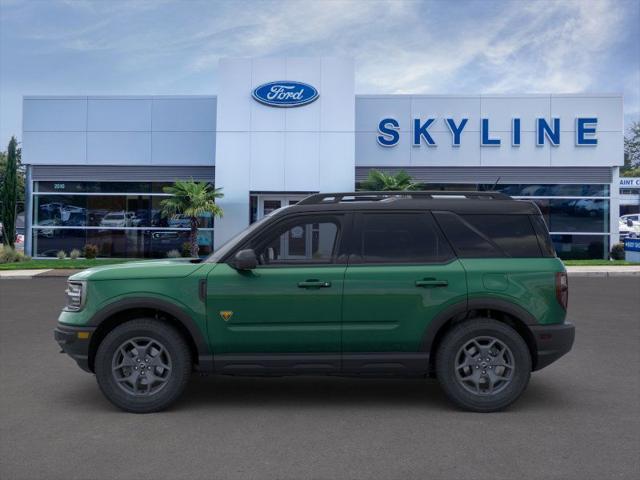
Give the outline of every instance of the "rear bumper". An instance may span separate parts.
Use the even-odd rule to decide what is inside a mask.
[[[537,360],[534,366],[533,370],[539,370],[549,365],[570,351],[573,345],[575,336],[575,328],[573,324],[568,323],[557,325],[542,325],[530,326],[532,332],[536,343],[537,355]]]
[[[94,327],[76,327],[59,324],[54,330],[54,338],[61,348],[61,353],[65,353],[75,360],[81,369],[91,373],[88,360],[90,341],[95,329]]]

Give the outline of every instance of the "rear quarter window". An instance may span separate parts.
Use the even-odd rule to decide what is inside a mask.
[[[537,236],[539,245],[541,249],[543,256],[548,257],[556,257],[556,252],[548,231],[548,228],[542,216],[543,215],[531,215],[530,218]]]
[[[471,214],[459,215],[449,212],[437,212],[436,217],[447,237],[461,258],[480,258],[503,257],[522,258],[541,257],[542,253],[535,230],[529,215],[520,215],[506,214],[502,215],[490,214]]]

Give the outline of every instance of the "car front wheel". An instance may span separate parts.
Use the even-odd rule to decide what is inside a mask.
[[[529,350],[524,340],[512,327],[492,319],[471,319],[463,322],[455,326],[447,333],[438,349],[436,359],[436,372],[438,380],[448,398],[456,405],[467,410],[479,412],[490,412],[504,409],[518,399],[528,385],[531,369],[531,358]]]
[[[192,369],[192,360],[188,345],[180,333],[171,326],[157,320],[144,318],[129,321],[118,326],[108,333],[98,347],[95,360],[95,369],[97,381],[102,392],[113,404],[126,411],[136,413],[148,413],[163,410],[173,403],[180,395],[186,386]]]

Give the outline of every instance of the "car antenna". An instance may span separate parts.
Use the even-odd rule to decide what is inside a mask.
[[[495,191],[496,188],[501,178],[501,176],[498,176],[490,191]]]

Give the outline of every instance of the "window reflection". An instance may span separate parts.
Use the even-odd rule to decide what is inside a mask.
[[[559,257],[564,260],[573,259],[593,259],[608,258],[609,250],[609,237],[606,235],[575,235],[563,234],[561,235],[552,235],[551,238],[556,251]]]
[[[130,195],[125,196],[65,195],[39,195],[34,195],[34,225],[51,226],[87,226],[111,228],[148,227],[190,228],[190,220],[182,214],[172,218],[164,217],[161,212],[161,202],[166,196]],[[209,214],[199,218],[199,228],[213,228],[213,217]]]
[[[185,249],[185,243],[189,242],[189,231],[163,230],[158,230],[74,229],[34,228],[33,233],[34,256],[45,257],[55,257],[58,251],[63,250],[68,254],[73,248],[82,251],[86,244],[95,244],[98,248],[98,257],[133,258],[164,258],[169,250],[177,250],[182,253]],[[199,255],[203,256],[212,253],[213,241],[213,230],[200,230],[198,234],[198,241],[200,248]]]
[[[539,207],[551,232],[609,232],[609,200],[597,199],[586,199],[557,200],[547,199],[537,199],[533,200]]]
[[[449,183],[425,183],[420,185],[421,190],[464,191],[497,191],[512,196],[547,196],[551,197],[560,196],[591,197],[609,197],[610,184],[507,184],[503,183],[493,184],[472,184],[467,183],[463,184]]]
[[[183,251],[185,243],[189,241],[190,219],[182,214],[169,219],[161,214],[161,201],[168,197],[163,194],[163,188],[171,183],[163,182],[57,182],[35,182],[33,201],[33,252],[36,256],[55,257],[58,251],[63,250],[68,254],[72,249],[82,250],[87,243],[97,244],[100,257],[145,258],[162,258],[171,250]],[[210,255],[213,247],[213,216],[207,215],[199,218],[199,227],[204,230],[199,230],[200,255]]]

